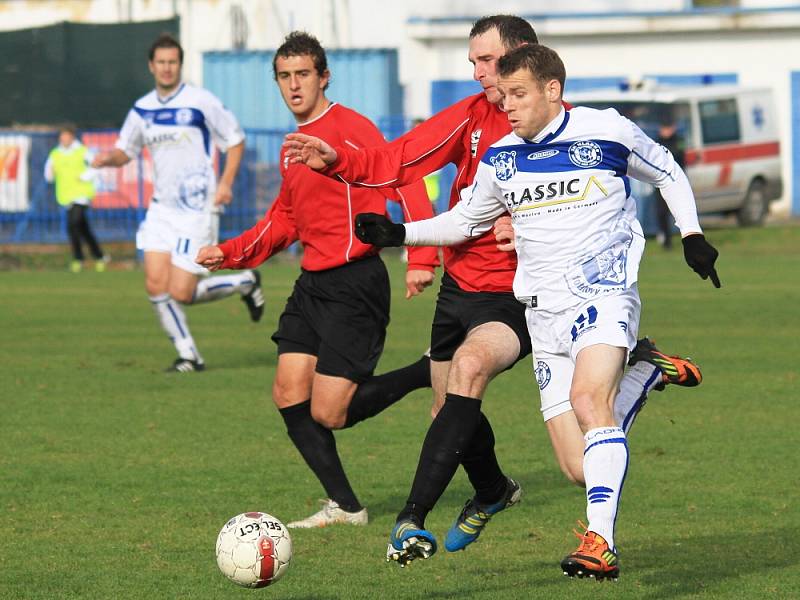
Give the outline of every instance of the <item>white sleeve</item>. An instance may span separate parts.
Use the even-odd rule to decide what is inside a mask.
[[[506,208],[501,199],[502,197],[493,179],[494,171],[481,162],[472,186],[461,191],[460,201],[448,211],[429,219],[409,223],[405,224],[406,232],[405,245],[414,246],[443,246],[456,245],[490,230],[498,217],[506,212]]]
[[[631,177],[653,185],[659,189],[683,236],[692,233],[701,233],[694,195],[688,180],[682,168],[678,165],[670,151],[650,138],[634,123],[625,119],[632,129],[633,143],[628,160],[628,173]]]
[[[458,205],[432,218],[405,223],[405,246],[447,246],[459,244],[471,238],[462,232],[458,224],[457,218],[454,213]]]
[[[117,141],[115,147],[123,151],[132,160],[137,158],[141,151],[144,143],[143,129],[144,121],[140,115],[132,108],[126,117],[122,127]]]
[[[44,166],[44,176],[45,180],[49,183],[53,183],[55,178],[52,164],[51,155],[49,155]]]
[[[84,159],[85,165],[90,166],[96,156],[96,152],[88,148],[87,147],[85,154]]]
[[[244,133],[238,121],[231,111],[226,108],[219,99],[209,92],[207,92],[207,97],[203,109],[207,127],[211,133],[213,141],[218,148],[224,152],[230,148],[243,142],[245,138]]]
[[[91,164],[95,157],[95,152],[87,148],[84,156],[84,160],[86,168],[79,178],[81,181],[94,183],[98,180],[99,176],[98,170],[91,167]]]

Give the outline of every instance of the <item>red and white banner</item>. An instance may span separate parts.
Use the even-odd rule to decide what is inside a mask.
[[[96,186],[96,195],[92,203],[93,208],[138,208],[140,203],[139,176],[139,165],[137,160],[133,160],[120,168],[104,168],[98,170],[95,182]],[[89,132],[82,135],[82,142],[91,151],[95,153],[112,150],[118,137],[118,132]],[[151,199],[153,186],[152,180],[153,176],[152,160],[146,147],[142,155],[142,208],[147,208]]]
[[[22,212],[27,211],[29,206],[28,187],[28,160],[30,149],[30,137],[25,135],[0,135],[0,212]]]

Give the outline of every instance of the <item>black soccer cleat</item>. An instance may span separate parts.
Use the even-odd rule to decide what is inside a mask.
[[[261,318],[263,314],[265,306],[265,301],[261,285],[261,277],[259,271],[252,270],[255,279],[253,286],[250,292],[242,296],[242,300],[246,305],[250,315],[251,320],[254,322],[258,322]]]

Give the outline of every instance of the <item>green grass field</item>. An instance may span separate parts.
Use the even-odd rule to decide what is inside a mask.
[[[236,587],[218,572],[213,554],[217,532],[231,515],[261,509],[287,521],[310,514],[323,493],[289,441],[269,395],[276,355],[269,337],[298,270],[295,263],[283,260],[262,266],[269,310],[261,324],[252,325],[238,299],[188,308],[191,326],[210,368],[203,374],[169,375],[161,372],[175,357],[146,300],[141,272],[71,273],[51,271],[0,272],[0,598],[238,598],[324,599],[565,598],[795,598],[800,596],[800,539],[797,447],[800,267],[800,227],[711,231],[709,237],[722,253],[717,267],[724,287],[717,291],[686,268],[679,250],[667,253],[650,243],[639,280],[644,312],[640,333],[654,337],[665,351],[696,357],[706,378],[698,389],[670,389],[652,396],[630,435],[631,462],[616,532],[623,571],[617,584],[563,578],[557,562],[577,544],[570,530],[584,513],[583,491],[565,482],[553,458],[538,408],[538,394],[528,359],[494,381],[483,405],[494,425],[502,466],[524,487],[523,503],[494,519],[479,542],[461,554],[440,553],[405,570],[384,562],[385,544],[397,511],[403,506],[429,419],[430,392],[417,392],[378,417],[336,435],[343,461],[372,521],[367,528],[338,527],[293,533],[294,557],[287,576],[274,586],[252,592]],[[394,283],[392,323],[379,372],[404,365],[427,348],[435,289],[410,302],[402,299],[402,266],[394,256],[387,256]],[[459,474],[426,522],[441,537],[471,492],[465,476]]]

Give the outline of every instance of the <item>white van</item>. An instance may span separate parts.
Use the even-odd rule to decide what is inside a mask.
[[[600,108],[613,107],[636,123],[650,136],[657,140],[659,125],[668,122],[676,124],[678,134],[685,144],[685,170],[695,194],[699,213],[735,213],[741,226],[761,224],[768,213],[770,202],[781,197],[783,191],[777,117],[771,90],[764,88],[749,88],[734,86],[711,85],[699,87],[664,87],[627,91],[601,90],[567,95],[565,99],[573,105]]]

